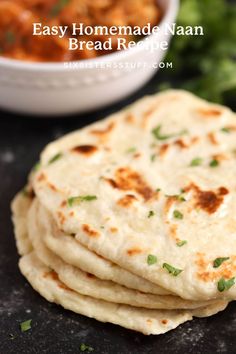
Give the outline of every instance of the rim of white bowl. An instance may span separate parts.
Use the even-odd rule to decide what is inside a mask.
[[[40,62],[31,62],[14,59],[8,58],[0,57],[0,67],[3,67],[15,69],[22,69],[32,71],[40,71],[44,72],[51,71],[67,71],[64,64],[65,62],[52,62],[48,63]],[[121,59],[125,57],[130,56],[143,50],[141,46],[136,45],[131,48],[126,50],[118,51],[105,55],[95,58],[66,62],[69,63],[73,63],[81,65],[81,69],[83,70],[82,65],[87,63],[93,63],[93,62],[97,64],[103,62],[112,61],[110,60],[116,61],[117,59]],[[176,18],[178,12],[179,6],[179,0],[169,0],[169,4],[163,17],[159,25],[161,31],[163,30],[164,24],[169,23],[174,18]],[[151,42],[159,34],[153,34],[145,38],[146,42]]]

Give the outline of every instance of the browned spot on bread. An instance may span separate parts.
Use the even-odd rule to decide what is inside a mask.
[[[94,135],[101,136],[108,135],[115,127],[115,122],[110,122],[107,126],[106,128],[100,130],[98,129],[94,129],[89,132]]]
[[[125,117],[125,121],[130,124],[133,124],[135,122],[135,118],[133,114],[132,113],[128,113]]]
[[[55,271],[51,270],[53,271],[45,272],[43,275],[43,277],[47,278],[51,278],[53,280],[57,283],[58,287],[64,289],[64,290],[73,291],[73,290],[68,287],[63,283],[59,280],[58,274]]]
[[[72,217],[75,215],[74,211],[70,211],[69,216]]]
[[[207,135],[210,142],[214,145],[219,145],[219,143],[217,139],[216,138],[215,133],[211,132],[212,133],[208,133],[208,135]]]
[[[148,325],[152,325],[152,321],[153,322],[151,319],[147,319],[146,321]]]
[[[146,201],[157,195],[158,194],[154,191],[152,189],[146,182],[142,176],[137,172],[128,167],[124,167],[116,170],[115,175],[115,180],[111,179],[104,179],[114,188],[120,189],[125,191],[132,190],[136,192],[141,195],[144,199]]]
[[[127,254],[130,256],[136,255],[142,253],[142,250],[140,248],[136,247],[132,248],[127,250]]]
[[[161,323],[165,325],[168,324],[168,320],[166,319],[164,319],[160,322],[163,322]]]
[[[88,156],[93,154],[99,149],[95,146],[91,145],[79,145],[81,146],[77,146],[71,149],[71,151],[81,154]]]
[[[117,233],[118,232],[118,228],[114,227],[111,227],[110,230],[111,233]]]
[[[61,208],[63,208],[67,206],[67,201],[65,200],[63,200],[60,205]]]
[[[128,194],[126,195],[122,198],[118,200],[117,204],[122,207],[128,207],[132,205],[134,201],[138,200],[137,199],[134,195]]]
[[[52,191],[57,192],[58,190],[52,183],[48,183],[48,186]]]
[[[217,117],[221,116],[222,112],[220,109],[214,108],[199,108],[198,110],[197,108],[197,113],[199,113],[202,117],[207,118],[219,118]]]
[[[141,153],[135,153],[133,157],[136,158],[138,158],[142,156]]]
[[[230,159],[229,158],[226,154],[220,153],[222,154],[217,154],[213,155],[213,159],[217,160],[218,161],[222,161]]]
[[[82,227],[83,230],[88,236],[93,237],[99,237],[100,235],[101,234],[97,231],[93,229],[88,225],[87,224],[83,224]]]
[[[186,192],[192,190],[194,191],[194,201],[195,207],[202,209],[206,212],[210,214],[215,213],[222,203],[223,203],[224,199],[223,197],[229,193],[229,191],[224,187],[220,187],[216,192],[214,191],[206,191],[200,190],[200,188],[194,184],[192,184],[186,188],[185,189]]]
[[[167,195],[166,200],[164,207],[164,213],[166,216],[169,212],[174,203],[176,203],[178,200],[177,196],[168,196]]]
[[[170,144],[162,144],[160,147],[159,151],[159,155],[162,157],[167,153],[170,147]]]
[[[46,175],[43,173],[42,173],[37,177],[37,181],[39,182],[43,182],[42,181],[46,180]]]
[[[60,224],[63,225],[65,223],[66,219],[65,215],[60,211],[59,212],[58,210],[57,215],[59,219]]]
[[[173,224],[171,225],[170,226],[170,230],[169,228],[170,234],[170,235],[175,241],[179,241],[178,237],[177,236],[177,232],[178,228],[177,224]]]
[[[213,268],[213,261],[215,260],[208,260],[208,262],[205,258],[205,254],[203,253],[197,253],[197,257],[195,263],[196,264],[198,269],[196,274],[198,278],[205,282],[214,281],[218,280],[222,277],[226,279],[230,279],[235,273],[236,269],[235,262],[235,258],[230,256],[231,260],[232,261],[222,263],[220,267],[218,268]]]
[[[185,143],[183,139],[176,139],[178,140],[174,141],[174,144],[183,149],[186,148],[190,147],[189,146],[186,142]]]

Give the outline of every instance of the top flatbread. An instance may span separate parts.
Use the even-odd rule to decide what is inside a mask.
[[[81,244],[126,269],[189,300],[206,300],[216,298],[234,299],[236,295],[236,286],[233,285],[236,272],[236,165],[235,161],[236,135],[236,117],[231,111],[221,106],[210,104],[188,93],[181,91],[171,91],[144,99],[122,112],[52,143],[43,152],[41,160],[42,166],[32,179],[34,190],[41,204],[51,212],[59,227],[67,233],[74,234]],[[213,261],[220,257],[230,257],[215,269]],[[83,198],[69,205],[68,198],[76,197],[95,196],[97,198]],[[147,261],[148,255],[156,255],[157,263],[150,265]],[[219,280],[223,285],[223,291],[218,290]],[[179,269],[179,273],[169,266]]]

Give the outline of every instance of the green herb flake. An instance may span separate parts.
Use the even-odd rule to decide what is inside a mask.
[[[88,195],[86,196],[77,196],[68,198],[67,202],[69,206],[70,207],[74,207],[72,206],[77,205],[81,203],[81,202],[88,201],[88,202],[92,201],[97,200],[97,197],[94,195]]]
[[[229,127],[223,127],[221,130],[221,132],[228,133],[232,132],[231,131]]]
[[[218,291],[221,292],[228,290],[235,284],[235,277],[232,278],[228,280],[226,280],[222,277],[218,282],[217,285]]]
[[[157,263],[157,257],[155,255],[149,254],[147,258],[147,263],[148,265],[152,265]]]
[[[185,134],[187,134],[187,130],[183,130],[178,133],[173,134],[169,134],[165,135],[161,133],[162,125],[158,125],[157,127],[152,130],[152,133],[156,139],[161,141],[170,139],[171,138],[181,136]]]
[[[83,352],[90,352],[94,351],[94,348],[90,346],[83,343],[80,345],[80,351]]]
[[[215,159],[213,159],[209,164],[210,167],[215,168],[215,167],[219,166],[219,161]]]
[[[31,329],[31,325],[32,319],[30,319],[25,321],[21,323],[20,324],[21,332],[25,332]]]
[[[126,150],[127,155],[128,154],[134,153],[138,150],[134,147],[132,147]]]
[[[196,167],[201,165],[203,161],[203,159],[198,157],[196,158],[195,158],[191,161],[190,166],[191,167]]]
[[[181,247],[185,245],[186,243],[187,245],[187,241],[185,240],[181,240],[179,241],[175,244],[179,247]]]
[[[155,214],[155,212],[151,210],[150,212],[149,210],[148,217],[149,218],[150,218],[154,216]]]
[[[63,154],[62,156],[62,153],[58,153],[52,157],[49,161],[48,164],[51,164],[57,161],[61,158],[62,158]]]
[[[151,162],[154,162],[156,160],[157,156],[156,154],[152,154],[150,158]]]
[[[41,168],[41,164],[42,163],[38,162],[34,165],[33,170],[35,172],[36,172]]]
[[[160,192],[161,190],[161,188],[157,188],[156,191],[156,192]]]
[[[178,210],[174,210],[173,214],[174,218],[181,220],[184,218],[183,214]]]
[[[225,263],[225,261],[230,259],[230,257],[218,257],[220,258],[216,258],[213,263],[213,267],[216,268],[218,268],[224,261]]]
[[[162,267],[168,271],[168,272],[174,276],[178,276],[183,270],[176,268],[167,263],[163,263],[163,266]]]

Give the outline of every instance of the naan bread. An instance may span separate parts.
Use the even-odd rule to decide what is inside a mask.
[[[73,234],[79,242],[92,251],[128,270],[188,300],[199,301],[220,298],[230,300],[236,298],[236,287],[233,283],[236,272],[236,169],[235,156],[236,120],[235,115],[227,108],[209,103],[183,91],[171,91],[143,99],[127,109],[108,118],[58,140],[47,147],[41,157],[42,168],[35,174],[32,181],[34,190],[41,204],[51,213],[59,228],[68,234]],[[228,259],[216,268],[213,267],[215,259],[224,257]],[[149,254],[157,257],[157,263],[150,265],[146,261]],[[228,284],[222,291],[218,290],[218,281]],[[68,199],[77,196],[82,197],[73,202],[68,205]],[[180,241],[187,241],[179,247]]]
[[[78,268],[67,264],[58,257],[53,254],[45,245],[43,241],[44,236],[47,231],[45,227],[40,223],[40,219],[38,217],[38,210],[39,206],[37,200],[35,200],[32,205],[28,214],[28,234],[37,256],[41,261],[56,272],[60,280],[66,285],[78,293],[111,302],[123,304],[127,304],[133,306],[154,309],[191,309],[202,308],[212,304],[209,302],[195,302],[184,300],[175,296],[166,296],[147,294],[142,293],[117,284],[111,281],[102,280],[82,271]]]
[[[39,292],[42,296],[50,302],[54,302],[69,310],[98,320],[102,322],[109,322],[146,334],[161,334],[166,332],[191,319],[195,315],[195,311],[154,310],[132,307],[132,306],[116,304],[81,295],[70,289],[62,283],[54,272],[40,261],[33,252],[20,258],[19,266],[22,273],[27,279],[34,289]],[[221,302],[220,305],[214,305],[210,309],[196,310],[196,315],[203,316],[211,315],[224,309],[225,306]]]

